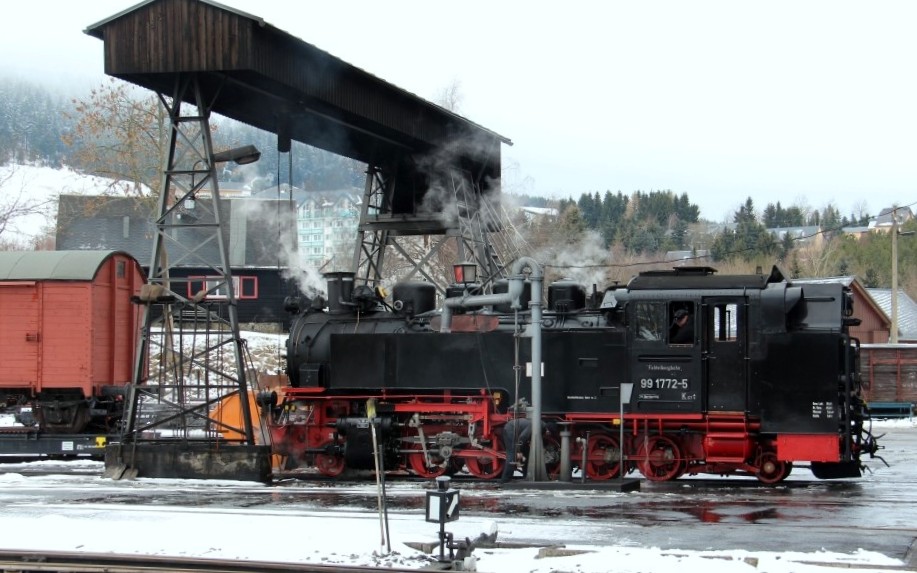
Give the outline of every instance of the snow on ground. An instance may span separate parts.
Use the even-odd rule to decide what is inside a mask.
[[[169,492],[196,492],[195,496],[216,496],[222,499],[247,499],[246,495],[264,495],[265,486],[248,482],[146,479],[118,482],[95,476],[30,476],[14,473],[0,475],[0,527],[4,531],[0,547],[9,549],[187,556],[244,560],[413,568],[425,567],[438,556],[438,549],[429,554],[411,548],[407,543],[436,542],[438,525],[425,521],[421,510],[390,511],[388,523],[391,551],[384,548],[383,523],[377,512],[349,508],[330,510],[314,509],[307,503],[284,503],[267,505],[228,503],[223,505],[166,503]],[[682,571],[772,573],[829,573],[839,568],[864,572],[904,566],[904,562],[879,553],[854,548],[850,554],[826,551],[794,552],[751,551],[739,548],[699,551],[640,546],[640,539],[618,539],[607,545],[566,545],[551,556],[542,556],[540,547],[477,549],[473,553],[478,571],[546,573],[560,572],[595,573],[603,572],[636,573]],[[445,528],[458,539],[471,538],[497,530],[497,541],[518,538],[551,538],[560,539],[589,538],[582,529],[602,529],[600,521],[586,523],[573,519],[537,519],[508,516],[463,515]],[[876,430],[891,431],[917,428],[916,420],[876,421]],[[68,503],[67,488],[91,488],[92,502]],[[335,486],[342,495],[375,492],[373,484]],[[124,502],[132,495],[157,500],[139,505]],[[422,495],[416,484],[408,484],[409,492],[388,491],[396,495]]]
[[[382,542],[382,526],[378,514],[362,511],[339,511],[333,514],[321,511],[225,509],[146,505],[125,510],[114,504],[37,504],[8,502],[0,512],[3,534],[2,548],[40,551],[78,551],[125,554],[170,555],[245,560],[414,568],[421,568],[433,562],[439,551],[428,554],[408,547],[407,542],[435,542],[437,527],[415,513],[392,513],[388,521],[392,551],[387,551]],[[655,547],[567,545],[554,556],[539,557],[540,548],[489,549],[480,547],[473,552],[478,571],[547,573],[556,572],[668,572],[672,571],[802,573],[828,572],[840,567],[868,571],[874,566],[902,566],[902,562],[877,553],[859,550],[848,554],[819,551],[808,553],[785,552],[661,550]],[[492,531],[496,523],[490,519],[464,516],[459,521],[448,524],[447,529],[459,539]],[[22,480],[39,480],[9,473],[0,479],[2,488],[16,488]],[[128,485],[140,488],[167,482],[174,487],[176,480],[140,480]],[[496,529],[522,527],[523,521],[502,518]],[[211,485],[222,492],[234,486],[224,483]],[[536,527],[530,520],[523,523],[529,532]],[[237,483],[234,487],[256,487]]]

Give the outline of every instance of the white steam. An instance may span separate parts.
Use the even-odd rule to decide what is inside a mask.
[[[319,269],[304,262],[298,252],[297,221],[297,209],[295,203],[285,200],[261,199],[233,200],[233,228],[238,229],[237,221],[244,220],[244,225],[251,229],[268,229],[259,235],[264,239],[254,246],[255,253],[246,253],[245,260],[246,264],[275,265],[280,269],[282,278],[294,281],[299,291],[310,297],[325,293],[325,282]],[[246,233],[234,233],[231,242],[238,236],[243,241]],[[231,252],[243,247],[234,244]]]
[[[613,260],[612,252],[604,245],[604,241],[600,234],[594,231],[586,231],[580,240],[574,243],[561,243],[545,246],[533,254],[533,258],[545,266],[548,280],[556,280],[560,278],[567,278],[579,283],[591,290],[592,286],[596,285],[599,290],[604,289],[611,281],[608,273],[609,267]]]

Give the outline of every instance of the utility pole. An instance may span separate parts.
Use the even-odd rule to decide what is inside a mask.
[[[890,343],[894,344],[898,344],[898,267],[897,244],[898,231],[897,216],[897,208],[892,209],[892,227],[891,231],[892,235],[891,241],[892,249],[892,275],[891,298],[891,314]]]
[[[897,344],[899,331],[898,324],[898,265],[897,242],[899,235],[904,236],[914,235],[914,231],[901,232],[898,227],[897,214],[898,207],[894,207],[892,211],[892,227],[891,231],[892,235],[892,275],[891,298],[891,324],[889,342],[893,344]]]

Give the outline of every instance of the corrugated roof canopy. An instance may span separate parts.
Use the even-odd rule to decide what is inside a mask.
[[[104,41],[105,73],[167,95],[173,92],[178,76],[196,73],[215,112],[274,133],[289,135],[292,139],[373,165],[402,162],[405,155],[418,158],[449,150],[451,163],[462,168],[486,189],[500,178],[500,145],[510,140],[376,77],[266,23],[263,19],[207,0],[149,0],[88,27],[85,32]]]
[[[76,280],[89,281],[94,279],[98,271],[107,259],[119,251],[37,251],[15,252],[0,252],[0,281]]]

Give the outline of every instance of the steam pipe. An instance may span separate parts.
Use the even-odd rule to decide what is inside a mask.
[[[545,465],[543,448],[542,409],[542,383],[541,379],[542,361],[542,344],[541,327],[542,321],[543,271],[540,265],[533,259],[529,257],[521,257],[513,263],[513,278],[518,281],[518,294],[522,292],[524,275],[522,273],[525,268],[529,268],[533,294],[529,303],[532,314],[529,330],[531,337],[532,389],[532,435],[528,465],[527,480],[534,482],[547,481],[548,477]],[[517,294],[513,308],[519,307]]]
[[[459,308],[474,307],[486,305],[513,304],[512,294],[508,293],[500,294],[478,295],[466,295],[445,299],[441,315],[441,320],[440,333],[447,333],[451,332],[452,313],[452,308]]]
[[[466,295],[445,299],[442,311],[440,333],[451,333],[452,309],[498,304],[510,304],[513,309],[521,309],[520,297],[523,291],[525,276],[522,271],[529,268],[532,287],[532,295],[529,305],[532,313],[531,322],[525,335],[531,338],[532,379],[532,439],[530,443],[527,478],[531,481],[547,481],[548,477],[545,465],[542,438],[542,383],[541,379],[542,353],[542,338],[541,334],[543,285],[543,270],[539,263],[530,257],[521,257],[513,263],[512,271],[514,275],[509,278],[508,292],[501,294],[479,295]]]

